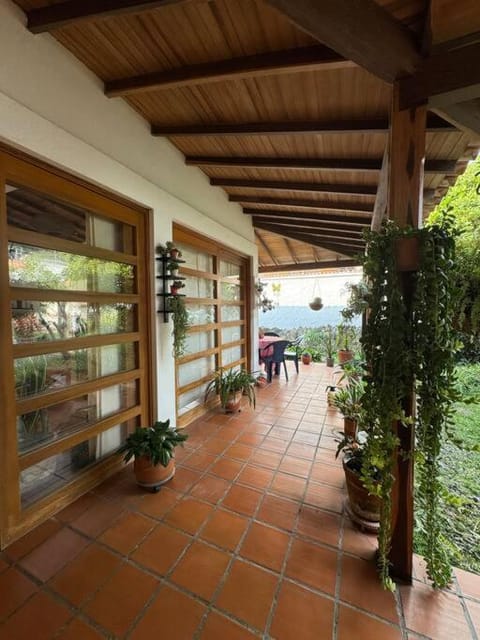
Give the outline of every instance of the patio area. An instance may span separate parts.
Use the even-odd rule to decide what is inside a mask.
[[[480,577],[457,570],[451,590],[436,592],[426,585],[421,558],[416,558],[414,587],[400,587],[395,595],[382,591],[371,562],[376,546],[375,537],[356,531],[345,514],[342,463],[335,461],[334,431],[343,424],[336,411],[326,407],[325,385],[331,381],[331,371],[322,365],[301,366],[298,377],[289,362],[290,381],[276,377],[269,387],[258,392],[257,411],[246,409],[233,417],[213,412],[187,428],[191,438],[177,456],[177,475],[158,495],[137,489],[129,467],[0,553],[0,636],[1,640],[126,638],[140,640],[162,637],[172,640],[245,640],[249,638],[275,638],[279,640],[396,640],[404,639],[467,640],[478,638],[480,627]]]

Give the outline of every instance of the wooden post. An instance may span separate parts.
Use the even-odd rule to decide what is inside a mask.
[[[422,222],[423,169],[425,150],[426,110],[424,106],[401,111],[399,107],[399,94],[398,85],[394,85],[390,135],[389,208],[389,217],[402,227],[407,226],[420,227]],[[397,423],[396,428],[402,453],[397,456],[395,489],[393,494],[395,519],[393,523],[391,553],[392,577],[410,584],[412,579],[413,543],[413,465],[414,429]],[[410,270],[400,273],[408,317],[411,313],[413,286],[413,274]],[[413,389],[404,400],[403,404],[406,415],[414,415],[415,405]],[[411,243],[402,243],[399,250],[405,252],[410,251]]]

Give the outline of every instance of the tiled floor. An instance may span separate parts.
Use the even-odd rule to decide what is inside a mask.
[[[407,640],[431,638],[438,640],[471,640],[480,630],[480,578],[458,570],[451,590],[435,592],[425,584],[422,562],[416,557],[414,587],[401,587],[394,596],[380,589],[371,561],[375,550],[375,538],[355,531],[343,511],[343,471],[334,457],[333,431],[342,424],[334,411],[327,409],[324,390],[331,372],[319,365],[304,367],[286,383],[283,376],[258,394],[257,411],[246,410],[234,416],[211,414],[188,429],[191,436],[184,450],[179,451],[176,477],[156,495],[136,488],[130,467],[41,526],[0,554],[0,640],[93,640],[101,638],[188,640],[244,640],[261,637],[282,640]]]

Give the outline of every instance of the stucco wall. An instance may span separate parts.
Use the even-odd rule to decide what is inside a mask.
[[[102,83],[48,34],[34,36],[25,29],[25,15],[7,0],[0,0],[0,140],[17,147],[152,209],[154,216],[153,244],[171,239],[174,221],[196,230],[252,257],[255,273],[257,268],[257,252],[250,218],[244,215],[238,205],[230,203],[222,190],[210,186],[207,177],[198,169],[184,165],[183,155],[166,140],[151,137],[147,123],[120,99],[109,100],[104,96]],[[174,387],[174,362],[171,352],[170,327],[157,320],[155,330],[158,371],[157,379],[158,413],[161,419],[175,416]],[[256,332],[256,317],[253,328]]]

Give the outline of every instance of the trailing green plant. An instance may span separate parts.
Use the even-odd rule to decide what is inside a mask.
[[[397,457],[406,453],[399,451],[399,430],[414,420],[405,414],[408,409],[408,398],[416,387],[418,404],[418,418],[415,457],[417,463],[418,492],[428,538],[427,569],[434,586],[445,586],[450,580],[450,569],[442,548],[439,525],[440,502],[443,490],[439,477],[439,460],[442,444],[451,431],[452,405],[455,398],[454,382],[455,334],[451,323],[452,289],[452,272],[455,244],[451,220],[447,214],[441,224],[421,229],[401,229],[387,222],[379,233],[367,232],[368,251],[364,261],[364,274],[371,287],[369,321],[361,338],[367,364],[366,388],[363,400],[362,422],[368,426],[369,435],[365,448],[362,479],[369,490],[382,498],[382,514],[379,535],[379,570],[384,587],[395,589],[389,573],[389,559],[392,519],[392,491]],[[408,309],[400,277],[397,267],[397,249],[399,242],[407,238],[415,238],[419,248],[419,265],[413,280],[413,301]],[[378,470],[377,477],[371,478],[372,467]]]
[[[124,461],[129,462],[132,457],[138,458],[143,456],[148,457],[154,467],[160,464],[165,468],[174,456],[174,451],[176,446],[181,445],[187,440],[188,434],[179,432],[178,430],[170,426],[170,420],[158,421],[151,427],[137,427],[134,432],[128,435],[125,442],[118,451],[119,454],[124,454]]]
[[[230,368],[227,372],[222,368],[215,372],[214,376],[207,386],[205,393],[205,402],[207,402],[210,396],[214,394],[219,395],[222,408],[225,408],[228,402],[238,393],[242,393],[247,397],[249,404],[255,408],[256,404],[255,385],[255,376],[243,369],[235,370]]]
[[[186,344],[187,332],[190,325],[190,317],[183,297],[171,296],[168,300],[169,309],[172,314],[173,328],[172,332],[173,342],[173,354],[175,358],[179,358],[183,356],[185,352]]]

